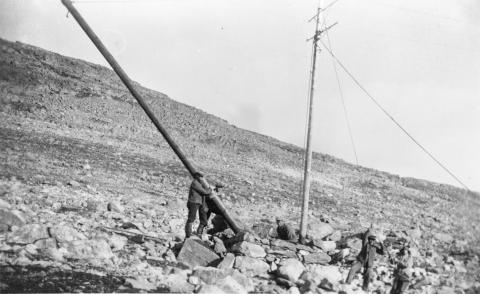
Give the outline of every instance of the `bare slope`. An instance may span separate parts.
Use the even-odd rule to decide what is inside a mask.
[[[150,210],[167,200],[179,199],[179,213],[158,218],[150,226],[152,231],[168,228],[181,232],[184,209],[184,201],[190,180],[184,168],[113,72],[107,68],[50,52],[32,46],[0,40],[0,179],[5,195],[17,204],[25,206],[21,199],[42,199],[39,205],[23,207],[31,220],[41,219],[45,209],[59,201],[61,206],[86,206],[91,201],[100,205],[112,199],[119,199],[133,210],[147,205]],[[302,153],[300,148],[260,134],[237,128],[226,121],[195,108],[175,101],[161,93],[140,87],[150,106],[191,160],[212,179],[226,183],[227,206],[236,211],[248,226],[260,221],[272,221],[276,215],[283,216],[296,224],[299,218]],[[463,242],[468,249],[467,256],[478,255],[480,233],[478,212],[480,207],[478,195],[452,186],[398,176],[350,164],[328,155],[315,154],[313,163],[312,216],[318,219],[321,215],[356,232],[372,222],[399,231],[419,227],[423,233],[422,242],[432,245],[441,252],[449,252],[452,245],[436,239],[434,234],[445,233]],[[66,215],[49,215],[50,221],[65,221]],[[142,221],[149,218],[148,214],[137,216]],[[478,269],[471,275],[478,276]],[[172,218],[178,222],[171,225]]]

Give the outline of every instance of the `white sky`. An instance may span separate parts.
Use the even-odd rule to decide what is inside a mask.
[[[131,77],[145,86],[162,92],[174,99],[199,108],[228,120],[232,124],[303,146],[311,45],[305,41],[313,34],[313,23],[306,22],[316,11],[317,1],[303,0],[143,0],[123,2],[117,0],[112,3],[75,3],[77,7]],[[330,32],[333,49],[338,57],[381,104],[444,164],[474,190],[480,191],[480,0],[371,0],[367,1],[339,0],[327,13],[328,23],[339,22]],[[442,170],[389,121],[339,68],[346,103],[350,118],[360,164],[398,174],[458,185],[447,173]],[[106,65],[103,59],[70,15],[66,18],[66,10],[58,0],[0,0],[0,37],[32,44],[63,54]],[[353,156],[331,60],[327,52],[321,51],[319,59],[315,103],[314,150],[333,155],[354,163]]]

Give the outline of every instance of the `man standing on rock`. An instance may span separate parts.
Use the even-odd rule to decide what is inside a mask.
[[[394,273],[394,279],[392,288],[390,294],[401,294],[405,292],[409,285],[410,281],[411,273],[411,269],[413,262],[408,242],[400,249],[396,259],[397,267]]]
[[[189,195],[187,204],[188,212],[188,216],[187,221],[185,227],[185,234],[188,239],[192,234],[192,227],[196,217],[198,210],[200,223],[198,230],[197,231],[201,230],[202,232],[208,221],[207,217],[206,204],[206,197],[212,193],[211,188],[203,185],[201,181],[203,174],[197,172],[194,174],[194,178],[190,186]]]
[[[364,267],[363,281],[363,285],[362,289],[367,292],[368,286],[372,277],[374,263],[376,254],[384,255],[384,247],[382,243],[376,241],[376,237],[374,231],[373,233],[371,228],[364,233],[362,244],[362,249],[357,257],[357,261],[353,265],[349,272],[346,282],[348,284],[350,284],[356,274]]]

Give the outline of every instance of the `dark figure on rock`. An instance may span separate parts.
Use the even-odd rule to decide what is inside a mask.
[[[202,184],[201,178],[204,176],[198,172],[194,174],[194,179],[190,186],[189,195],[187,204],[188,212],[188,216],[187,221],[185,227],[185,234],[188,239],[192,234],[192,228],[198,211],[200,224],[196,232],[203,232],[203,228],[207,225],[208,218],[207,217],[207,211],[206,198],[212,193],[212,189]]]
[[[413,264],[413,260],[411,255],[410,248],[408,243],[405,243],[398,253],[395,261],[397,265],[394,274],[394,279],[392,288],[390,294],[400,294],[404,293],[407,289],[409,285],[411,276],[411,268]]]
[[[362,289],[367,292],[370,281],[372,277],[374,262],[375,262],[375,257],[377,253],[383,255],[384,253],[384,245],[380,242],[376,241],[376,236],[372,229],[368,229],[364,234],[362,241],[362,248],[358,256],[356,262],[352,266],[349,272],[346,282],[349,285],[353,279],[358,272],[363,268],[364,269],[363,276],[363,284]]]
[[[283,220],[280,218],[276,218],[277,226],[277,235],[279,239],[281,239],[289,241],[296,241],[298,238],[298,236],[293,228]]]

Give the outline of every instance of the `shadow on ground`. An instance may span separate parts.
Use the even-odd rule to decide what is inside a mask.
[[[97,275],[89,273],[67,270],[51,267],[29,266],[0,266],[0,283],[1,285],[0,292],[6,293],[17,292],[27,293],[40,292],[48,293],[69,292],[120,292],[119,287],[123,285],[126,280],[122,277],[107,275]],[[128,292],[132,292],[131,288]]]

